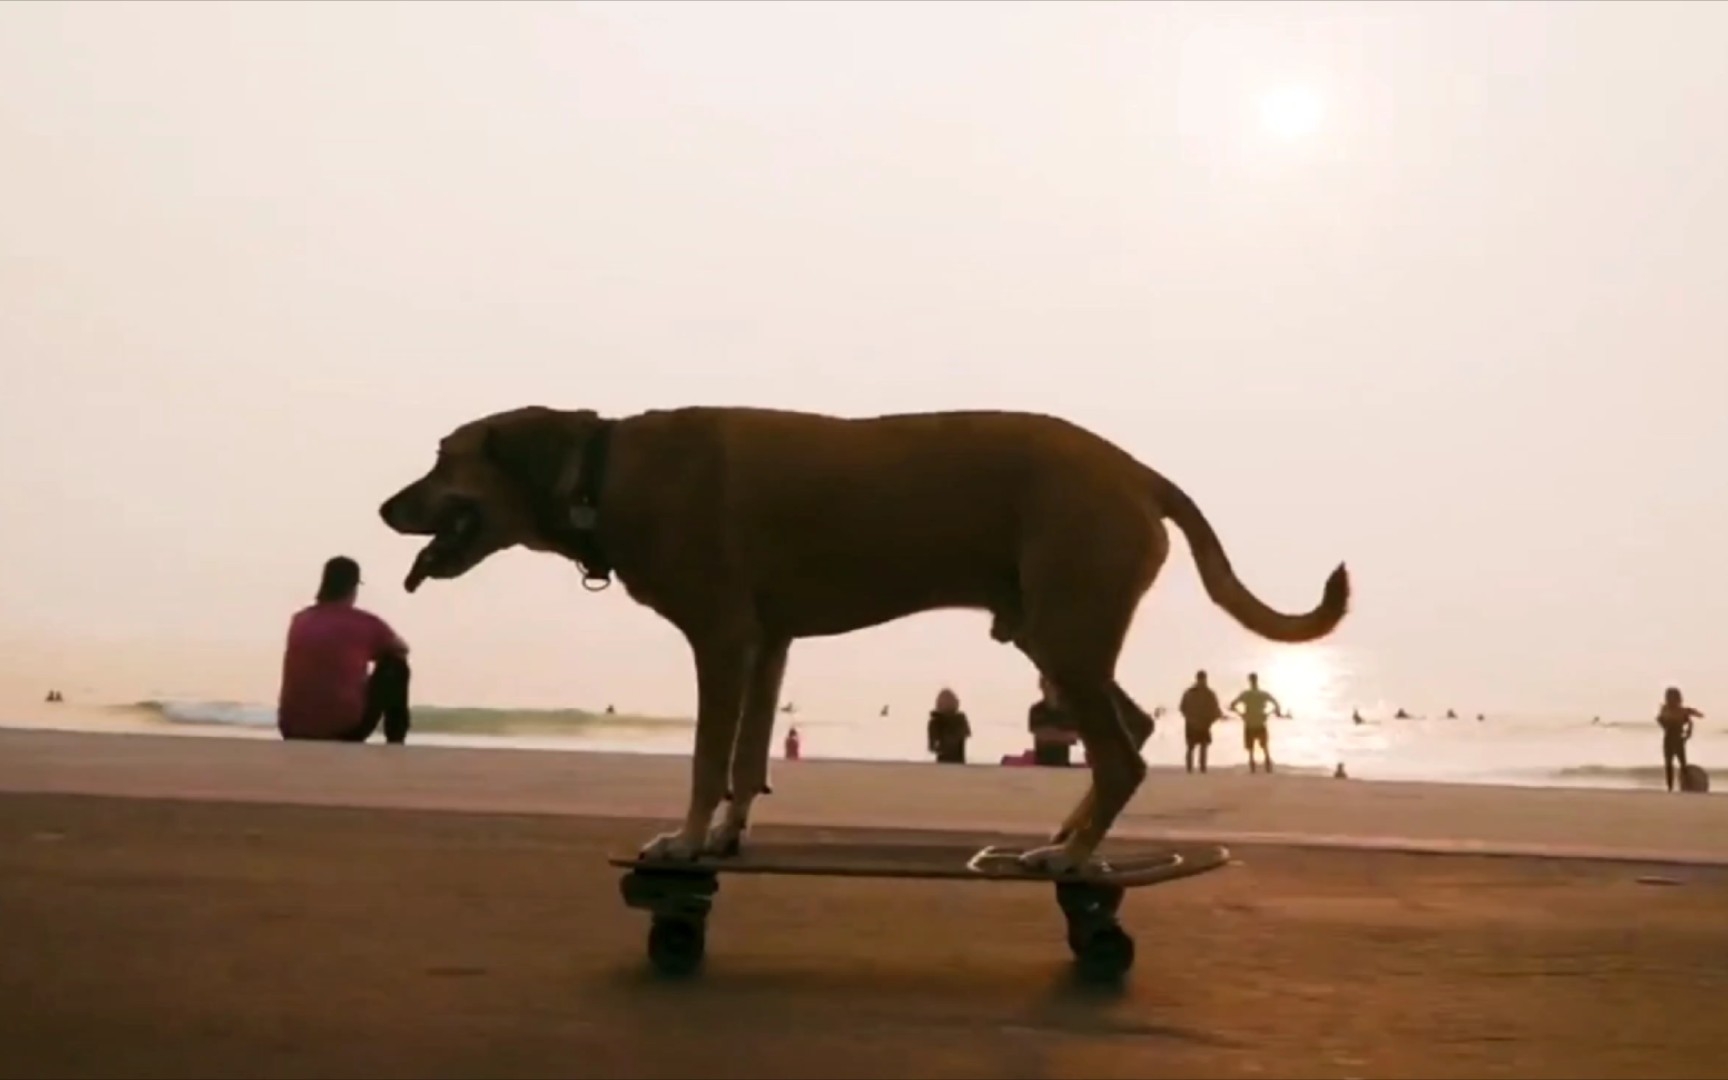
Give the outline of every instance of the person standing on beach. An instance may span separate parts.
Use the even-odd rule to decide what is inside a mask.
[[[364,742],[383,724],[387,744],[404,744],[410,727],[408,645],[382,618],[355,606],[361,571],[354,559],[339,555],[326,561],[314,603],[292,616],[287,636],[278,704],[278,728],[283,739]]]
[[[1267,773],[1274,771],[1269,749],[1269,716],[1282,716],[1283,711],[1277,699],[1259,687],[1256,673],[1249,673],[1249,686],[1233,700],[1230,709],[1241,717],[1244,727],[1244,745],[1248,755],[1251,773],[1258,771],[1255,756],[1255,746],[1259,747]]]
[[[1217,696],[1209,685],[1206,671],[1200,670],[1196,674],[1194,683],[1184,691],[1179,703],[1179,711],[1184,719],[1186,750],[1186,768],[1191,774],[1194,770],[1197,756],[1200,772],[1208,772],[1208,758],[1212,726],[1223,714]]]
[[[1039,683],[1041,699],[1029,708],[1028,728],[1033,740],[1033,764],[1041,766],[1064,767],[1071,765],[1071,749],[1078,736],[1077,723],[1062,705],[1057,689],[1048,678],[1040,675]]]
[[[1684,771],[1688,766],[1686,748],[1693,731],[1693,720],[1704,717],[1701,712],[1684,704],[1681,690],[1675,686],[1665,690],[1664,701],[1656,719],[1663,731],[1663,756],[1667,790],[1671,792],[1676,789],[1677,769],[1683,786]]]
[[[927,724],[927,745],[938,763],[966,764],[966,744],[971,735],[968,718],[960,708],[957,696],[951,689],[944,688],[938,694]]]

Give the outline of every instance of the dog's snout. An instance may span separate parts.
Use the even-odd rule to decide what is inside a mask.
[[[379,508],[380,517],[389,528],[400,533],[413,533],[423,529],[421,504],[423,500],[418,497],[417,485],[410,485],[384,501]]]

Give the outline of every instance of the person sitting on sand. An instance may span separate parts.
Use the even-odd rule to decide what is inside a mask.
[[[966,764],[966,744],[972,733],[967,716],[960,708],[957,696],[951,689],[944,688],[938,694],[927,724],[927,747],[938,763]]]
[[[1677,774],[1676,763],[1682,776],[1687,766],[1686,746],[1693,733],[1693,719],[1704,717],[1701,712],[1684,704],[1681,689],[1669,686],[1665,692],[1663,704],[1656,719],[1663,731],[1663,755],[1667,790],[1671,792],[1676,788]]]
[[[1271,773],[1274,768],[1269,749],[1269,716],[1283,716],[1282,706],[1271,694],[1260,689],[1256,674],[1250,673],[1248,677],[1249,686],[1232,701],[1230,708],[1242,718],[1244,729],[1244,744],[1248,754],[1251,773],[1258,771],[1255,755],[1255,746],[1259,747],[1267,773]]]
[[[1217,696],[1209,685],[1207,674],[1203,669],[1196,673],[1194,683],[1183,692],[1178,708],[1184,719],[1184,733],[1186,745],[1186,768],[1191,774],[1194,770],[1197,756],[1200,773],[1208,772],[1208,759],[1212,727],[1223,715]]]
[[[337,555],[326,562],[314,603],[293,615],[287,635],[278,705],[278,728],[283,739],[365,742],[382,722],[387,743],[404,744],[410,727],[408,646],[382,618],[355,606],[361,571],[355,560]]]
[[[1041,674],[1039,684],[1042,698],[1029,709],[1028,727],[1033,739],[1033,764],[1043,766],[1066,767],[1071,765],[1071,747],[1078,737],[1077,724],[1061,703],[1055,685]]]

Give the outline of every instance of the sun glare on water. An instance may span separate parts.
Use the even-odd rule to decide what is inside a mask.
[[[1258,672],[1262,688],[1272,693],[1286,709],[1300,719],[1315,719],[1319,715],[1338,712],[1341,704],[1336,698],[1340,690],[1337,666],[1331,651],[1322,645],[1279,647],[1263,660]]]
[[[1302,86],[1287,86],[1268,92],[1260,101],[1260,115],[1262,123],[1271,134],[1285,141],[1292,141],[1312,135],[1319,128],[1323,113],[1322,103],[1318,94],[1310,88]]]

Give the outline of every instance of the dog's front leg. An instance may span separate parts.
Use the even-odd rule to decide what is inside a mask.
[[[741,853],[742,840],[747,831],[752,803],[757,796],[765,792],[774,724],[790,645],[789,641],[769,642],[757,651],[745,695],[741,721],[731,763],[730,780],[732,795],[720,821],[710,830],[705,848],[708,853],[731,856]]]
[[[691,781],[691,794],[684,823],[680,829],[654,837],[640,852],[643,859],[693,860],[703,848],[714,813],[724,797],[740,719],[744,690],[755,650],[746,642],[735,638],[693,638],[692,643],[697,670],[698,702]]]

